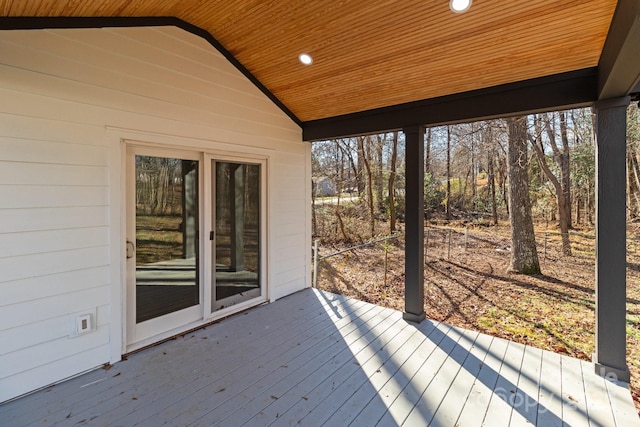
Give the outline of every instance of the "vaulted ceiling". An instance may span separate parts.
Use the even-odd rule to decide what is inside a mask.
[[[301,122],[306,122],[402,104],[598,66],[617,3],[617,0],[531,0],[525,1],[475,0],[468,12],[460,14],[452,13],[446,0],[173,0],[0,0],[0,13],[4,16],[25,16],[176,17],[209,33]],[[299,62],[298,55],[303,52],[310,54],[314,62],[306,67]]]

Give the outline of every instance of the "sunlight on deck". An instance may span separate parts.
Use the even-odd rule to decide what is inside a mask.
[[[543,426],[640,426],[627,386],[595,376],[591,363],[429,320],[416,324],[404,322],[400,312],[321,291],[309,289],[133,355],[107,370],[100,369],[0,406],[0,425],[54,424],[69,425],[190,425],[259,426],[318,425],[387,426],[398,425],[465,426],[534,425]]]

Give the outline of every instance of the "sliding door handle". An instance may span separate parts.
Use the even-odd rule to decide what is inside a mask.
[[[128,240],[126,242],[126,258],[128,259],[133,258],[133,257],[135,253],[135,244],[132,242]]]

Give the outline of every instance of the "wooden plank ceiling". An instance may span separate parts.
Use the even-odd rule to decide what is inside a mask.
[[[585,68],[597,66],[617,0],[531,0],[525,1],[475,0],[470,10],[463,14],[451,13],[447,0],[188,0],[0,0],[0,13],[4,16],[174,16],[208,31],[303,122],[456,93]],[[315,61],[309,66],[300,65],[297,55],[302,52],[310,53]]]

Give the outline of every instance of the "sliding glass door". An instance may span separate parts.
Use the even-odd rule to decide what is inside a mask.
[[[200,159],[188,152],[171,152],[143,147],[130,147],[127,153],[127,236],[126,249],[128,280],[127,294],[128,344],[133,344],[161,334],[202,318],[200,267],[199,185]]]
[[[216,311],[262,296],[261,272],[261,164],[254,164],[217,161],[213,159],[212,164],[215,194],[213,210],[214,214],[213,234],[215,267],[213,283],[212,310]]]
[[[126,258],[127,276],[126,299],[126,344],[129,351],[168,337],[213,319],[262,302],[266,300],[263,251],[265,239],[265,160],[248,161],[194,151],[161,149],[146,145],[129,144],[126,150]]]

